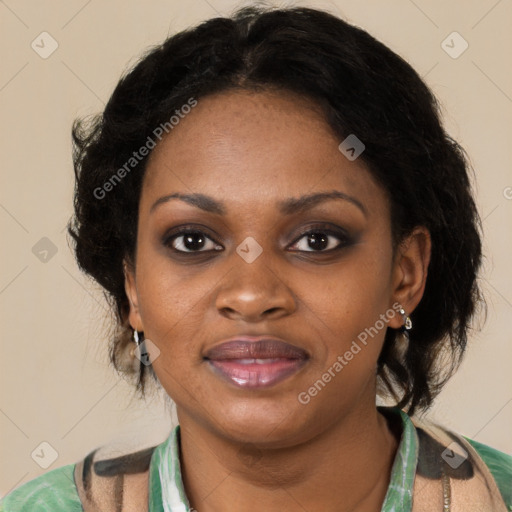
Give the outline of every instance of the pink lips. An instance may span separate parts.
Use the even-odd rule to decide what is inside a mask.
[[[276,338],[264,337],[239,336],[212,348],[206,353],[205,358],[217,374],[240,387],[249,388],[259,388],[271,386],[283,380],[300,369],[306,362],[309,356],[306,351]]]

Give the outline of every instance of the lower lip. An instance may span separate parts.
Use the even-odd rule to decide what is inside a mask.
[[[275,385],[298,371],[305,363],[307,359],[268,359],[268,362],[260,363],[244,363],[239,360],[209,360],[208,362],[214,369],[217,373],[237,386],[245,388],[263,388]]]

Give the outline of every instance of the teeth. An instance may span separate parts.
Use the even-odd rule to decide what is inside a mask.
[[[260,364],[267,364],[279,361],[280,360],[279,358],[269,359],[256,359],[252,358],[254,359],[240,359],[236,361],[240,363],[241,364],[255,364],[253,363]]]

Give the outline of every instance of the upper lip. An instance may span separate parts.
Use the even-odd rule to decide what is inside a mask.
[[[285,342],[279,338],[268,336],[261,336],[257,337],[253,336],[239,335],[224,341],[213,347],[206,352],[205,358],[211,360],[242,359],[269,359],[276,358],[299,359],[305,359],[309,357],[307,352],[303,349]]]

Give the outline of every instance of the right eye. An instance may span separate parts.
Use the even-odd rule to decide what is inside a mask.
[[[165,237],[164,245],[176,252],[181,253],[198,253],[222,250],[222,247],[219,245],[203,232],[197,229],[183,227]]]

